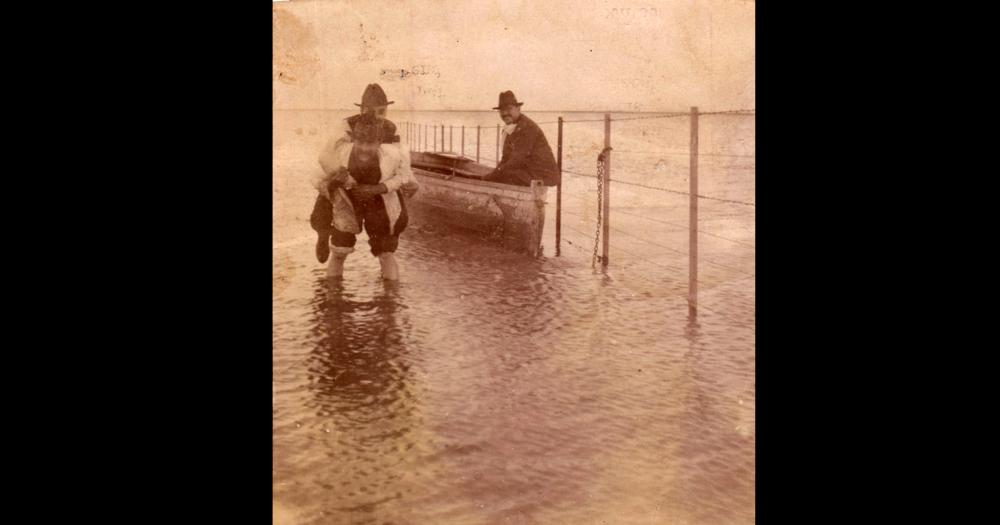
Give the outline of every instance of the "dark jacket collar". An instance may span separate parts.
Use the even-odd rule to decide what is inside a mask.
[[[522,113],[514,123],[516,127],[515,126],[514,132],[525,129],[529,127],[535,126],[535,123],[529,118]]]

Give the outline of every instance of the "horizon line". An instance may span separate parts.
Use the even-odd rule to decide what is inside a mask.
[[[541,109],[530,111],[560,113],[610,113],[643,114],[680,113],[690,111],[690,107],[684,110],[641,111],[627,110],[549,110]],[[390,108],[394,111],[427,112],[488,112],[492,113],[498,111],[493,109],[414,109]],[[273,111],[358,111],[358,108],[352,108],[348,109],[342,108],[272,108]],[[699,107],[699,112],[722,111],[731,111],[729,110],[721,110],[707,109]]]

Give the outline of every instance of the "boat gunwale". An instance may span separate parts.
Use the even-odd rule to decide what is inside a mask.
[[[449,176],[419,168],[411,168],[415,175],[430,178],[445,185],[468,191],[474,191],[494,195],[500,194],[503,195],[510,193],[509,197],[522,198],[533,201],[535,200],[533,189],[529,186],[520,186],[488,181],[483,181],[465,177],[455,176]]]

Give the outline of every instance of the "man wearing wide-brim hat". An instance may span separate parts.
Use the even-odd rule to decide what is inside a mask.
[[[408,221],[404,195],[411,195],[419,188],[410,168],[409,148],[401,146],[395,125],[386,118],[388,104],[392,104],[378,84],[369,84],[362,97],[361,112],[344,120],[321,152],[319,160],[322,172],[312,180],[319,193],[310,221],[319,236],[316,250],[319,261],[324,262],[329,258],[328,277],[340,277],[343,273],[343,264],[348,254],[353,253],[357,235],[363,227],[368,234],[372,254],[379,258],[384,279],[398,280],[398,270],[394,255],[400,234],[405,228]]]
[[[531,180],[541,180],[547,186],[555,186],[558,182],[558,168],[552,151],[543,132],[535,122],[519,111],[524,102],[519,102],[511,91],[500,92],[498,105],[492,109],[497,110],[505,125],[503,132],[504,139],[502,157],[496,168],[485,180],[515,185],[530,186]]]

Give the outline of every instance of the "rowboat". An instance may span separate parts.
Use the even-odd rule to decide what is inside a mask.
[[[454,153],[428,152],[412,152],[411,157],[411,168],[420,185],[420,189],[407,203],[411,223],[439,225],[490,239],[511,250],[537,255],[541,254],[541,241],[544,224],[547,189],[541,181],[533,181],[530,187],[505,184],[483,180],[494,169]]]

